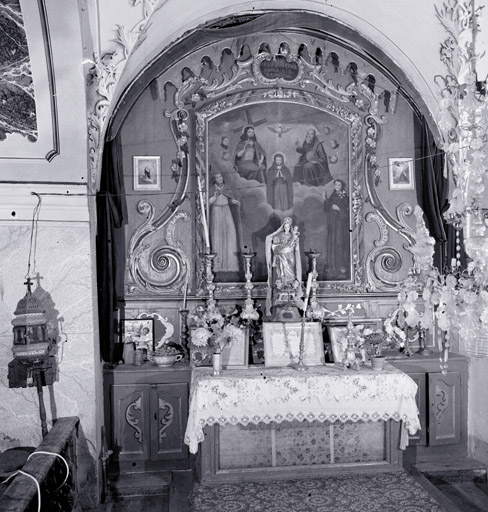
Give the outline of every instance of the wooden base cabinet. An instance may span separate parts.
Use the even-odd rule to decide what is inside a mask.
[[[422,431],[411,437],[405,455],[405,460],[417,460],[422,461],[445,456],[467,456],[467,414],[468,392],[468,375],[469,363],[467,357],[451,354],[449,357],[447,374],[442,374],[439,365],[439,355],[422,356],[416,354],[412,357],[400,360],[390,360],[389,362],[409,375],[418,385],[417,403],[419,410]]]
[[[139,367],[122,365],[114,369],[104,371],[107,415],[106,420],[110,424],[109,447],[113,452],[109,466],[110,470],[116,472],[153,471],[169,469],[181,469],[190,467],[188,449],[183,442],[188,414],[188,399],[190,376],[190,369],[184,366],[177,368],[160,368],[147,364]]]

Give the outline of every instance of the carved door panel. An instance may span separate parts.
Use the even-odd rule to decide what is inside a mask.
[[[183,441],[188,414],[188,383],[175,383],[173,384],[161,384],[152,386],[151,393],[151,460],[166,460],[187,458],[188,454],[188,449]]]
[[[114,402],[113,411],[114,416],[112,420],[114,427],[114,449],[117,453],[115,454],[118,460],[146,460],[149,455],[149,424],[147,420],[149,408],[149,387],[142,385],[113,385],[113,398]]]
[[[418,389],[416,397],[416,401],[419,412],[419,417],[421,428],[422,429],[413,435],[409,435],[409,445],[418,445],[425,446],[427,442],[427,398],[426,375],[425,373],[407,373],[414,381],[417,385]]]
[[[460,442],[461,432],[460,376],[460,372],[448,372],[445,376],[441,373],[428,373],[429,389],[429,446],[455,444]]]

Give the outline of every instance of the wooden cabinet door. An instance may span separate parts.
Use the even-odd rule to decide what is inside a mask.
[[[426,446],[427,442],[427,398],[426,373],[408,373],[408,374],[417,385],[418,389],[416,397],[416,401],[419,412],[419,417],[421,428],[422,429],[413,435],[409,435],[409,445],[415,445]]]
[[[147,460],[149,457],[150,435],[148,418],[149,410],[149,390],[148,386],[142,385],[124,385],[112,385],[113,407],[113,414],[112,423],[114,431],[113,447],[115,458],[120,461],[137,460]]]
[[[446,445],[459,443],[461,435],[461,415],[460,392],[460,372],[456,371],[452,371],[444,375],[441,373],[428,373],[429,399],[429,446]]]
[[[172,383],[170,384],[159,384],[151,386],[151,460],[165,460],[186,459],[188,456],[188,448],[183,441],[186,428],[188,413],[188,383]]]

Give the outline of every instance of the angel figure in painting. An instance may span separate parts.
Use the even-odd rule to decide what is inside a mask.
[[[301,285],[301,260],[299,244],[299,234],[297,226],[293,226],[292,218],[286,217],[279,229],[267,236],[265,241],[266,259],[268,274],[268,290],[266,302],[266,314],[271,316],[271,308],[275,306],[281,306],[288,309],[292,308],[298,312],[297,307],[301,305],[301,298],[302,294]],[[296,321],[296,315],[292,315],[288,319]],[[276,317],[276,311],[273,309],[273,316]]]

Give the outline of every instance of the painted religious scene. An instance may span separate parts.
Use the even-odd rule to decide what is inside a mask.
[[[322,253],[317,262],[318,280],[344,281],[351,280],[350,188],[349,181],[349,136],[347,124],[325,111],[305,105],[286,102],[252,104],[222,113],[208,122],[208,207],[212,250],[216,255],[213,266],[219,280],[230,281],[242,279],[242,251],[256,252],[255,265],[255,278],[264,282],[267,275],[265,252],[266,237],[280,228],[285,218],[291,218],[300,232],[302,269],[305,274],[309,265],[305,252],[313,251]]]

